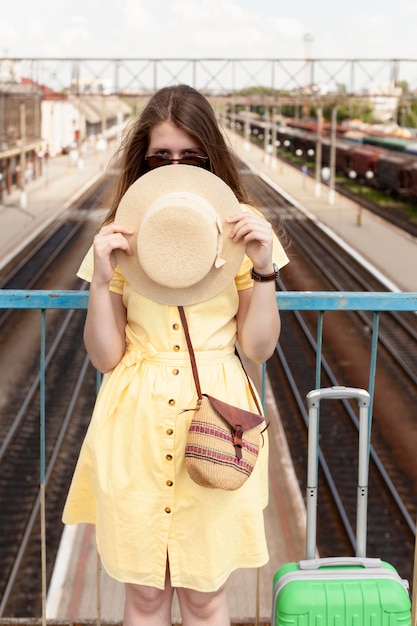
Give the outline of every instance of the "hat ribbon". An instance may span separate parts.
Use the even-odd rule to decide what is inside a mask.
[[[214,265],[217,269],[223,266],[227,261],[221,257],[222,250],[223,246],[223,229],[221,220],[219,215],[216,212],[216,217],[215,219],[218,232],[217,244],[216,249],[216,257]]]

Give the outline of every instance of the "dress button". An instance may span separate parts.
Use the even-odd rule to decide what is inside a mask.
[[[165,458],[166,458],[166,460],[170,461],[174,458],[173,457],[171,454],[167,454]]]
[[[174,430],[171,428],[170,428],[166,430],[166,434],[170,436],[173,434]]]
[[[174,406],[176,403],[174,399],[170,399],[168,402],[168,403],[170,406]]]
[[[176,352],[180,351],[180,346],[178,345],[174,345],[173,348],[174,351]]]
[[[174,329],[172,330],[177,330],[179,329],[179,325],[178,323],[174,323],[172,327]]]
[[[171,508],[167,507],[166,506],[165,511],[168,515],[169,514],[171,513]]]
[[[176,376],[177,375],[179,374],[179,369],[175,368],[172,370],[172,374]]]
[[[166,485],[170,487],[173,486],[173,481],[169,480],[167,482],[166,480]]]

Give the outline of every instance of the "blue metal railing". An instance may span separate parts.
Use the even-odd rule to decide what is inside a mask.
[[[317,330],[316,387],[320,387],[320,376],[322,357],[322,342],[324,313],[328,311],[369,311],[373,313],[373,320],[368,391],[371,397],[370,413],[372,414],[372,405],[377,356],[377,349],[380,313],[386,311],[417,311],[417,292],[403,293],[383,292],[379,293],[357,292],[278,292],[276,297],[278,306],[281,311],[318,311]],[[45,399],[46,382],[45,377],[46,311],[52,309],[87,309],[89,293],[84,291],[4,290],[0,290],[0,309],[33,309],[41,311],[40,364],[40,496],[42,550],[42,623],[46,625],[45,604],[46,593],[45,566],[46,561],[44,520],[45,516],[45,426],[46,422]],[[263,394],[265,387],[265,367],[262,388]]]

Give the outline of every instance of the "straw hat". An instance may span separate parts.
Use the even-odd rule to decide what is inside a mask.
[[[175,165],[153,169],[134,182],[122,198],[116,213],[115,223],[134,229],[134,234],[128,239],[134,255],[128,257],[123,251],[116,251],[118,264],[126,279],[134,289],[143,295],[159,303],[173,305],[185,305],[207,300],[220,293],[232,282],[240,267],[244,254],[244,243],[234,243],[228,236],[232,226],[225,222],[226,217],[243,210],[231,189],[218,177],[202,168],[186,165]]]

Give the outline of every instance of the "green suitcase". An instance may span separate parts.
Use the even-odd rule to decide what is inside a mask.
[[[411,605],[407,583],[391,565],[379,559],[366,557],[367,496],[369,456],[368,436],[369,428],[369,394],[365,390],[346,387],[334,387],[315,390],[306,395],[309,412],[308,468],[307,487],[307,533],[306,560],[285,565],[276,572],[273,582],[272,626],[411,626]],[[316,559],[317,458],[318,446],[318,413],[320,400],[352,398],[357,400],[360,420],[357,519],[356,532],[357,544],[356,557],[333,557]]]

